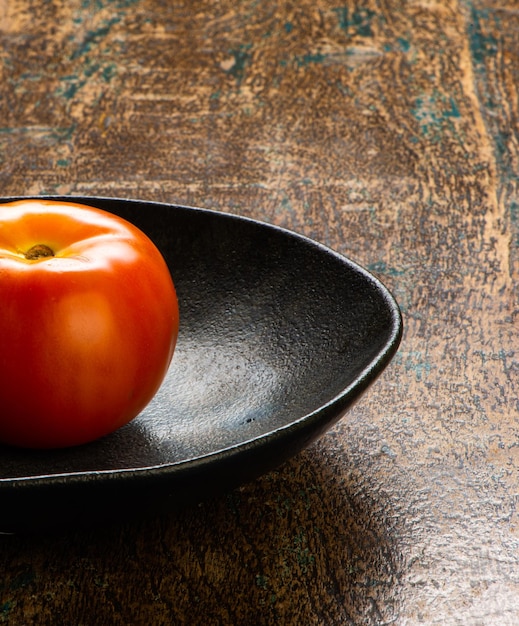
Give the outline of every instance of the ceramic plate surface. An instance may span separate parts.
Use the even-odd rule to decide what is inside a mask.
[[[162,252],[172,273],[180,304],[180,335],[170,371],[158,394],[138,418],[115,433],[97,442],[76,448],[54,451],[23,451],[0,445],[0,531],[35,530],[65,524],[92,522],[169,508],[204,498],[257,477],[297,453],[338,420],[386,366],[397,349],[402,329],[400,312],[392,296],[380,282],[356,264],[313,241],[280,228],[224,213],[148,202],[104,198],[72,197],[60,198],[103,208],[130,220],[149,235]]]

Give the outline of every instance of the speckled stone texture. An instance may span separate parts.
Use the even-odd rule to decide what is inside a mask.
[[[358,261],[382,279],[401,304],[406,331],[397,357],[370,391],[334,429],[287,464],[240,489],[170,515],[108,527],[43,536],[0,537],[0,624],[155,625],[379,625],[514,626],[519,623],[519,401],[519,96],[519,14],[517,2],[485,0],[368,0],[341,4],[341,0],[171,0],[0,0],[0,195],[48,193],[117,196],[200,206],[257,218],[301,232]]]

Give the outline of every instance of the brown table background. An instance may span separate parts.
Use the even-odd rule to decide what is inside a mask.
[[[393,292],[403,311],[405,331],[399,354],[368,394],[321,440],[276,471],[223,497],[159,518],[46,536],[4,537],[0,540],[0,623],[19,625],[300,624],[519,625],[519,327],[519,3],[509,0],[280,0],[0,0],[0,195],[59,193],[129,197],[201,206],[245,215],[282,225],[323,242],[375,272]]]

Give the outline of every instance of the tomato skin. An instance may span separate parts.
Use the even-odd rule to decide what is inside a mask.
[[[156,393],[170,365],[178,334],[179,315],[177,298],[169,270],[161,254],[147,236],[130,223],[101,210],[65,202],[27,200],[0,205],[0,441],[11,445],[34,448],[56,448],[84,444],[112,432],[136,417]],[[28,260],[24,254],[37,243],[52,249],[54,255]]]

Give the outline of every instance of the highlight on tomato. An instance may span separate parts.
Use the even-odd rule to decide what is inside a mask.
[[[174,285],[166,262],[152,241],[134,225],[108,212],[72,202],[30,199],[0,204],[0,443],[32,448],[59,448],[87,443],[110,433],[134,419],[155,395],[169,368],[178,336],[179,312]]]

